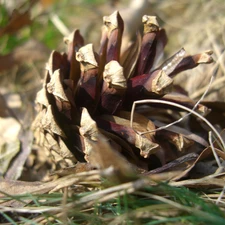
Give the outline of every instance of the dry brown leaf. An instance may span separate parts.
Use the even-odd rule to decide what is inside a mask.
[[[180,171],[180,173],[178,174],[172,174],[175,176],[171,177],[171,181],[176,181],[189,175],[191,176],[190,171],[191,173],[195,174],[195,178],[197,175],[203,177],[208,173],[205,169],[208,165],[207,163],[207,159],[213,160],[211,159],[215,158],[213,157],[213,153],[211,149],[211,147],[207,147],[205,150],[204,149],[198,157],[198,155],[194,153],[190,153],[174,160],[164,165],[163,166],[149,172],[146,174],[155,174],[163,172],[167,172]],[[225,154],[222,150],[215,149],[217,155],[223,160],[225,160]],[[203,171],[198,171],[199,174],[197,174],[196,166],[199,162],[203,163],[206,167],[202,166]],[[211,170],[210,171],[216,172],[216,169],[213,170],[215,171]]]
[[[30,12],[28,11],[26,11],[22,13],[15,9],[12,14],[8,24],[5,27],[1,28],[0,29],[0,37],[6,34],[12,34],[16,32],[25,26],[30,25],[32,21],[31,22],[30,16]]]
[[[4,198],[4,196],[11,195],[16,195],[28,193],[35,193],[35,191],[38,193],[45,193],[49,191],[52,187],[46,187],[46,184],[44,184],[40,182],[29,182],[19,181],[15,181],[5,180],[3,179],[0,181],[0,200],[1,206],[17,207],[21,207],[28,203],[32,201],[32,200],[25,201],[23,202],[15,200],[5,201],[7,200],[2,200],[1,198]]]
[[[185,171],[189,169],[190,167],[193,168],[192,166],[193,166],[195,161],[198,157],[198,155],[194,153],[189,153],[170,162],[166,164],[161,167],[157,168],[146,173],[147,174],[155,174],[163,172],[168,172],[181,171],[181,173],[177,174],[175,172],[176,177],[180,176],[178,177],[180,178],[187,174],[182,172]],[[174,180],[174,177],[173,178]]]
[[[89,173],[85,172],[78,174],[73,174],[66,176],[65,176],[54,181],[46,182],[34,182],[16,181],[1,179],[0,186],[0,200],[1,206],[17,207],[21,207],[32,201],[32,199],[27,200],[22,202],[15,199],[16,200],[9,200],[9,201],[2,199],[5,197],[3,196],[12,195],[10,196],[16,195],[29,194],[27,193],[34,194],[39,194],[48,193],[51,191],[56,191],[62,188],[70,186],[83,180],[89,179],[96,180],[100,178],[98,174],[100,173],[98,171],[94,171]],[[94,173],[97,176],[93,176]]]
[[[182,171],[179,175],[173,178],[173,181],[179,180],[180,179],[188,174],[194,167],[199,161],[202,161],[208,158],[213,158],[213,153],[211,149],[211,147],[209,147],[205,149],[192,164],[193,165],[191,165],[186,169]],[[224,160],[225,160],[225,153],[217,149],[215,149],[216,153],[220,157]],[[204,171],[201,172],[204,174]]]

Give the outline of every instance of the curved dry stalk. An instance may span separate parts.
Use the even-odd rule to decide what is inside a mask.
[[[215,159],[219,168],[223,167],[222,166],[220,162],[219,158],[215,150],[212,140],[212,133],[213,132],[209,131],[209,141],[211,148],[212,151]]]
[[[180,104],[157,99],[151,99],[149,100],[144,100],[136,101],[134,102],[132,107],[130,125],[132,129],[133,125],[133,116],[135,109],[136,105],[139,104],[153,103],[170,105],[184,110],[189,112],[188,114],[178,120],[167,125],[151,131],[146,132],[144,133],[149,133],[164,129],[175,124],[180,122],[187,116],[192,114],[199,118],[207,124],[211,129],[217,137],[221,143],[223,148],[223,151],[225,151],[225,144],[221,136],[212,124],[205,118],[198,113]],[[142,132],[141,135],[143,134]]]
[[[224,183],[223,179],[219,179],[218,177],[223,176],[225,175],[225,173],[222,173],[218,174],[214,173],[214,174],[209,175],[202,178],[192,179],[176,181],[170,181],[170,183],[168,183],[172,186],[179,187],[185,186],[190,187],[194,185],[201,184],[205,182],[205,183],[207,182],[211,184],[214,184],[219,187],[224,187]]]

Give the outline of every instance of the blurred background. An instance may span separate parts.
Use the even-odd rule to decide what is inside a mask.
[[[24,129],[29,128],[33,120],[35,113],[34,101],[37,91],[41,88],[41,83],[45,70],[45,64],[52,50],[62,51],[66,51],[63,38],[71,33],[75,29],[79,29],[84,38],[86,44],[92,42],[97,50],[99,45],[101,33],[102,19],[104,15],[109,15],[116,10],[119,10],[125,23],[125,31],[123,44],[127,44],[135,34],[137,29],[142,30],[141,20],[143,15],[157,15],[160,26],[166,29],[169,40],[162,60],[164,60],[176,52],[183,46],[188,54],[194,54],[209,50],[213,50],[214,64],[200,66],[189,72],[184,72],[178,76],[176,81],[184,87],[192,98],[198,99],[204,91],[208,84],[213,72],[216,68],[216,76],[206,97],[207,100],[214,101],[224,101],[225,91],[224,85],[225,81],[224,49],[225,43],[225,0],[103,0],[0,0],[0,144],[13,140],[17,137],[22,123]]]

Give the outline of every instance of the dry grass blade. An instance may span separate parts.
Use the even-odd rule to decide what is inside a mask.
[[[99,181],[101,176],[100,171],[90,171],[88,172],[83,172],[75,174],[65,176],[54,181],[46,182],[48,183],[40,182],[33,182],[15,181],[11,181],[3,180],[2,179],[0,188],[1,192],[1,206],[12,207],[21,207],[28,203],[29,202],[33,200],[31,198],[27,201],[22,202],[17,200],[17,198],[11,198],[14,200],[4,200],[4,197],[14,195],[22,195],[29,192],[31,194],[40,194],[52,192],[55,192],[65,187],[68,187],[74,184],[78,184],[81,182]]]
[[[149,182],[149,181],[150,180],[141,178],[136,180],[135,181],[122,184],[112,187],[108,188],[103,190],[89,195],[82,198],[76,202],[71,204],[72,205],[82,205],[83,208],[89,207],[89,206],[94,204],[96,201],[100,203],[116,197],[119,195],[123,195],[133,193],[144,186],[150,183]],[[106,169],[105,171],[106,173],[110,172],[111,169],[109,167],[108,172]]]
[[[141,196],[144,196],[149,198],[154,199],[169,205],[184,212],[188,212],[197,216],[197,217],[204,218],[204,220],[209,221],[215,222],[217,219],[217,223],[222,225],[223,223],[223,219],[221,218],[215,218],[207,212],[199,210],[200,209],[195,208],[195,210],[193,210],[192,206],[183,205],[177,202],[175,202],[172,200],[168,199],[165,197],[153,194],[141,192],[135,192]]]
[[[192,179],[180,181],[172,181],[171,180],[170,185],[178,187],[186,186],[187,187],[208,187],[206,188],[212,187],[216,187],[223,188],[224,186],[224,179],[225,173],[222,173],[218,174],[213,174],[202,178],[196,179]]]
[[[216,201],[217,206],[220,202],[222,202],[223,196],[224,198],[225,190],[225,186],[224,186],[221,192]],[[224,203],[224,202],[223,201],[223,203]]]
[[[209,131],[209,142],[214,156],[216,161],[219,168],[220,169],[222,169],[223,168],[221,164],[218,156],[215,150],[212,140],[212,133],[213,132]]]
[[[70,32],[69,30],[66,26],[58,16],[57,14],[53,13],[51,13],[50,17],[52,22],[55,26],[60,32],[63,36],[67,36],[71,33]]]

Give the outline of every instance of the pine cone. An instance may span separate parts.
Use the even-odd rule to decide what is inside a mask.
[[[130,125],[130,114],[132,105],[134,101],[145,99],[162,99],[173,102],[177,102],[191,108],[196,104],[190,99],[181,87],[173,86],[173,77],[182,71],[194,68],[200,63],[212,63],[211,52],[207,52],[190,56],[186,56],[183,48],[161,65],[155,68],[159,57],[163,54],[163,50],[167,42],[167,38],[165,30],[159,27],[156,17],[144,15],[142,19],[144,26],[143,35],[137,33],[136,40],[128,46],[126,50],[120,53],[124,24],[120,15],[117,11],[108,17],[103,18],[104,23],[99,51],[96,53],[92,44],[85,45],[79,30],[75,30],[69,37],[64,39],[68,49],[66,54],[53,51],[47,64],[43,87],[37,94],[36,103],[39,111],[33,125],[37,143],[50,152],[59,168],[73,165],[78,161],[83,162],[87,161],[96,166],[101,165],[93,154],[93,149],[100,136],[116,153],[123,155],[126,160],[137,167],[148,171],[168,162],[182,155],[194,142],[178,132],[166,130],[143,134],[139,133],[155,130],[158,126],[157,120],[168,123],[174,120],[180,116],[180,112],[176,111],[172,113],[168,106],[139,106],[134,114],[132,129]],[[195,109],[204,114],[208,109],[201,104]]]

